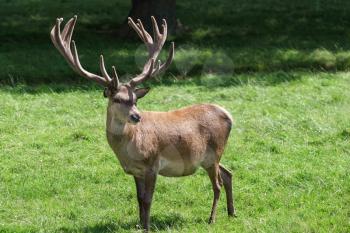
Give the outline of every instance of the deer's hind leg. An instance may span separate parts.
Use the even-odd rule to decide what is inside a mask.
[[[227,207],[228,215],[231,216],[236,216],[236,212],[235,212],[233,195],[232,182],[232,176],[231,172],[224,167],[220,164],[219,167],[220,171],[220,175],[223,181],[223,183],[225,190],[227,203]]]
[[[204,169],[207,171],[207,172],[211,181],[214,194],[214,196],[211,213],[209,219],[209,224],[215,222],[216,215],[216,211],[218,202],[220,196],[220,192],[222,184],[222,181],[220,175],[219,164],[214,164],[210,167]]]

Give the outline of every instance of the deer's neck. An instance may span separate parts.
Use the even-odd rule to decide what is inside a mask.
[[[121,121],[111,114],[107,113],[106,127],[107,133],[114,135],[114,137],[123,138],[127,137],[128,138],[132,138],[132,136],[134,132],[134,126],[132,125]]]

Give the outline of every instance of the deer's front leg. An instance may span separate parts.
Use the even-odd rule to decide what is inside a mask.
[[[136,185],[137,197],[139,208],[139,212],[140,224],[143,224],[143,215],[144,217],[143,210],[144,212],[143,203],[143,197],[145,194],[145,183],[143,178],[139,178],[135,176],[134,177],[135,183]]]
[[[145,191],[142,200],[142,206],[143,208],[141,220],[143,222],[143,226],[145,231],[148,231],[150,227],[150,211],[152,200],[153,195],[155,187],[157,175],[158,174],[153,171],[148,171],[145,176],[144,181],[145,187]]]

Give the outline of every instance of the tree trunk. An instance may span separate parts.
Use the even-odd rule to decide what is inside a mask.
[[[162,19],[166,19],[168,27],[168,34],[174,34],[176,27],[176,0],[132,0],[132,7],[129,13],[128,17],[130,17],[135,21],[140,18],[144,26],[147,31],[152,32],[151,15],[155,17],[160,27]],[[123,23],[119,29],[119,35],[123,37],[128,37],[136,35],[136,34],[129,26],[126,19]]]

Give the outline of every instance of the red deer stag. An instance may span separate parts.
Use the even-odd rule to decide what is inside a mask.
[[[235,211],[233,203],[232,182],[232,174],[219,163],[229,136],[232,124],[232,117],[227,111],[217,105],[207,104],[199,104],[167,112],[139,111],[135,103],[149,92],[149,88],[135,88],[140,84],[166,70],[172,62],[174,55],[174,43],[171,44],[169,54],[165,63],[161,63],[157,58],[166,40],[167,34],[167,23],[163,20],[161,33],[154,17],[152,17],[153,37],[145,30],[140,19],[135,23],[130,17],[128,22],[148,48],[148,59],[143,68],[142,72],[126,83],[120,83],[115,68],[112,66],[113,76],[109,75],[105,68],[103,56],[100,56],[100,68],[102,76],[88,72],[81,65],[79,59],[75,42],[71,40],[77,18],[76,16],[67,22],[61,32],[60,25],[63,19],[57,19],[55,26],[51,29],[51,38],[53,43],[74,71],[85,78],[95,81],[105,87],[104,95],[108,98],[106,129],[108,143],[116,155],[122,167],[127,174],[133,175],[136,185],[140,221],[144,229],[148,232],[150,225],[150,209],[157,176],[158,174],[169,177],[175,177],[192,175],[200,165],[207,171],[213,187],[214,196],[209,223],[215,222],[217,204],[222,184],[226,190],[228,216],[235,216]]]

